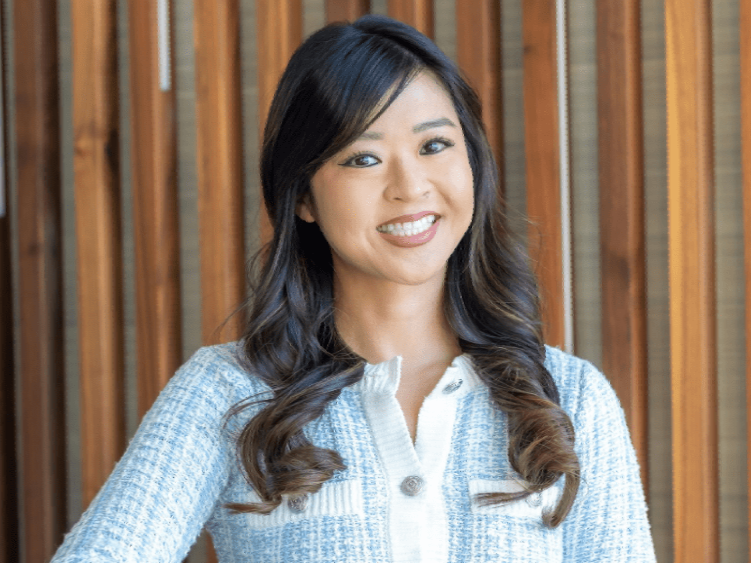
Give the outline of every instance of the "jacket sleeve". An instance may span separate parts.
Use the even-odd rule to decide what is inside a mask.
[[[221,365],[215,352],[207,348],[198,351],[172,378],[143,420],[128,448],[109,478],[53,558],[52,563],[115,562],[181,562],[210,516],[227,479],[231,447],[222,430],[223,418],[230,406],[231,391],[223,379]]]
[[[653,563],[655,558],[646,505],[636,457],[626,424],[624,414],[614,391],[605,377],[588,363],[583,363],[579,373],[579,391],[572,416],[576,434],[575,450],[579,458],[581,473],[581,486],[572,510],[562,524],[564,537],[564,561],[579,563]]]

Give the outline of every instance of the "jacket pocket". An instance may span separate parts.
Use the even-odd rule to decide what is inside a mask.
[[[526,490],[523,481],[512,479],[474,479],[469,481],[469,493],[471,500],[471,511],[476,514],[494,514],[512,517],[541,519],[544,510],[553,510],[558,499],[559,492],[556,484],[540,493],[535,493],[523,499],[494,505],[483,505],[475,500],[476,495],[486,493],[511,493],[522,492]]]
[[[332,483],[327,481],[317,493],[293,499],[287,498],[273,511],[267,515],[250,513],[244,515],[247,526],[254,530],[260,530],[283,526],[289,523],[305,521],[321,517],[338,517],[356,515],[360,516],[364,515],[362,490],[361,483],[356,478]],[[258,496],[253,492],[247,502],[258,502]]]

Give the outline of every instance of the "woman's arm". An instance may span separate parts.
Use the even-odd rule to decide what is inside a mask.
[[[196,353],[173,377],[144,419],[130,445],[108,480],[53,558],[53,563],[106,562],[180,562],[185,557],[213,510],[217,499],[227,480],[231,446],[222,431],[222,419],[231,404],[232,389],[223,374],[227,365],[212,348],[204,348]]]
[[[580,372],[579,392],[572,417],[576,432],[576,451],[580,460],[582,479],[580,490],[571,512],[562,525],[564,534],[564,561],[574,563],[599,563],[605,561],[612,563],[652,563],[655,558],[638,464],[622,410],[613,389],[603,375],[586,362]]]

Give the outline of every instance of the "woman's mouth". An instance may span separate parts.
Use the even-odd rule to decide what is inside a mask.
[[[431,240],[435,235],[438,228],[440,216],[436,214],[427,214],[413,221],[401,222],[392,222],[377,227],[377,230],[386,241],[398,247],[413,247],[425,244]]]
[[[420,234],[428,230],[437,220],[439,216],[431,214],[432,215],[427,215],[415,221],[400,223],[391,223],[377,227],[377,230],[382,233],[398,236],[412,236]]]

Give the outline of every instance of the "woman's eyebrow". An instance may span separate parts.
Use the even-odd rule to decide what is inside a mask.
[[[424,122],[413,127],[413,132],[418,133],[424,131],[428,129],[445,126],[457,127],[450,119],[444,117],[434,120]]]
[[[413,129],[413,133],[419,133],[432,128],[447,126],[456,127],[453,121],[444,117],[438,119],[427,121],[414,126]],[[363,132],[356,140],[382,140],[384,136],[382,133],[374,132]]]

